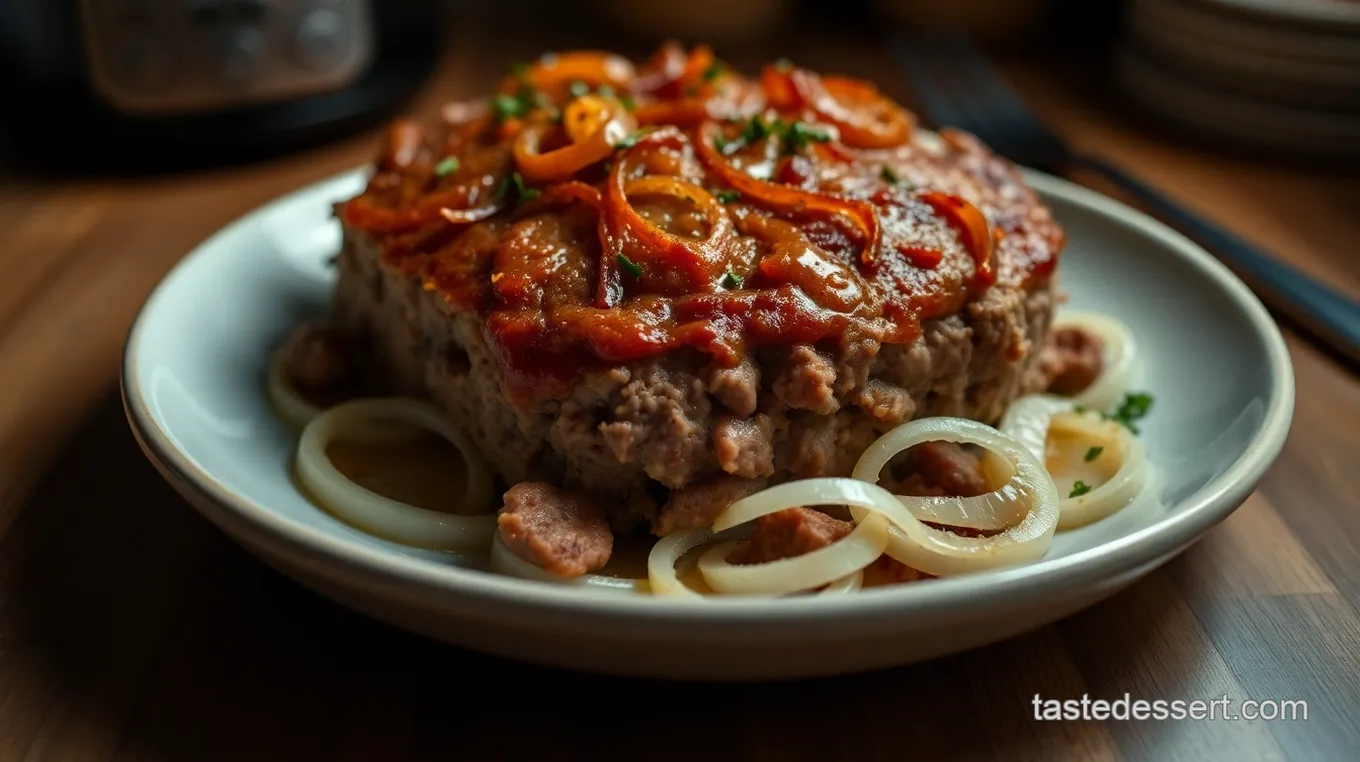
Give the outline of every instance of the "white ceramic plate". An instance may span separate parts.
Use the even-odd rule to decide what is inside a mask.
[[[325,312],[333,275],[326,265],[340,240],[329,204],[360,189],[364,175],[354,172],[314,185],[263,207],[222,230],[189,255],[152,294],[130,333],[122,379],[128,419],[152,462],[201,513],[269,564],[322,594],[371,616],[451,643],[530,661],[618,674],[726,679],[793,677],[841,673],[903,664],[979,646],[1040,626],[1110,596],[1185,548],[1244,501],[1282,446],[1293,410],[1293,378],[1284,342],[1263,307],[1225,268],[1178,234],[1108,199],[1052,177],[1028,174],[1067,229],[1069,244],[1059,269],[1073,308],[1104,310],[1130,324],[1144,353],[1141,385],[1157,397],[1143,434],[1158,474],[1155,489],[1111,519],[1057,537],[1048,558],[1025,567],[823,598],[687,601],[623,595],[494,576],[453,555],[405,548],[362,533],[317,508],[296,491],[288,473],[295,437],[271,413],[264,395],[264,370],[271,350],[297,320]]]

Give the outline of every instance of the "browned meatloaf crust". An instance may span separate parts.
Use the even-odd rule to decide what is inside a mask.
[[[378,389],[431,398],[466,429],[508,484],[535,479],[582,489],[605,505],[618,532],[657,514],[659,493],[652,481],[672,490],[724,472],[781,478],[847,474],[865,447],[893,425],[920,415],[949,415],[994,422],[1011,400],[1043,383],[1031,370],[1052,316],[1052,295],[1047,282],[1028,290],[994,287],[953,315],[924,322],[922,336],[910,346],[849,347],[836,358],[800,348],[759,352],[736,370],[710,370],[702,358],[686,354],[670,355],[587,375],[567,399],[543,401],[524,411],[510,403],[476,315],[453,313],[439,295],[382,266],[378,248],[365,236],[347,230],[341,255],[334,320],[363,349],[368,382]]]
[[[1037,359],[1054,307],[1049,264],[1061,246],[1061,231],[1011,166],[962,134],[939,137],[918,129],[902,151],[861,154],[862,172],[828,177],[819,187],[863,198],[891,177],[883,165],[975,202],[1000,231],[992,254],[997,282],[976,289],[957,278],[962,306],[923,320],[909,344],[849,332],[814,344],[764,345],[753,348],[732,368],[693,347],[683,346],[636,360],[584,369],[565,392],[514,403],[487,329],[487,312],[456,303],[420,274],[385,260],[382,239],[345,219],[333,322],[350,340],[371,389],[431,398],[471,435],[507,484],[540,480],[585,492],[606,509],[614,531],[626,531],[645,521],[656,531],[658,511],[672,491],[730,476],[767,481],[827,475],[847,475],[865,447],[888,429],[913,417],[944,415],[994,422],[1015,397],[1042,387]],[[957,235],[937,220],[898,219],[894,234],[928,241],[946,252],[944,267],[969,275],[972,267]],[[495,219],[469,227],[440,256],[478,258],[506,244],[506,226]]]

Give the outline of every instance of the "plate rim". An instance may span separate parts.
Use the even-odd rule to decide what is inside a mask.
[[[135,383],[139,343],[152,311],[184,271],[214,243],[254,223],[287,199],[367,173],[365,166],[334,174],[266,201],[207,237],[167,272],[144,300],[127,334],[119,382],[126,416],[140,447],[162,475],[204,516],[249,550],[249,543],[236,532],[254,534],[253,541],[313,562],[326,576],[351,583],[384,583],[438,597],[421,601],[426,607],[461,599],[509,614],[555,615],[565,621],[585,615],[589,623],[602,618],[639,624],[733,625],[738,624],[809,625],[832,618],[839,629],[849,620],[882,621],[900,614],[972,610],[1021,601],[1059,589],[1085,587],[1179,552],[1233,512],[1248,497],[1282,450],[1294,415],[1295,381],[1288,349],[1278,327],[1256,296],[1224,265],[1186,237],[1140,211],[1070,181],[1023,167],[1018,168],[1031,189],[1082,207],[1161,243],[1212,281],[1241,309],[1264,346],[1273,389],[1258,431],[1232,466],[1176,505],[1178,511],[1132,533],[1061,558],[994,571],[937,580],[928,585],[897,586],[861,591],[852,596],[763,599],[697,599],[623,595],[506,577],[364,547],[293,520],[236,493],[192,462],[156,420],[142,389]]]

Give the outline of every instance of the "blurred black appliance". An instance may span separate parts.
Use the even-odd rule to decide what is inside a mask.
[[[52,169],[150,171],[237,161],[313,144],[374,123],[401,106],[428,76],[441,47],[444,10],[439,0],[0,0],[0,123],[11,159]]]

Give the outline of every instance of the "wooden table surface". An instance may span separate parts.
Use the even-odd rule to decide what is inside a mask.
[[[134,445],[117,400],[116,375],[126,330],[145,295],[175,261],[214,230],[269,198],[367,160],[374,141],[367,134],[265,164],[145,180],[4,180],[0,189],[0,505],[0,760],[394,760],[430,758],[705,759],[710,755],[777,760],[876,759],[1354,759],[1360,744],[1360,460],[1360,380],[1288,332],[1299,392],[1293,430],[1276,465],[1242,508],[1191,550],[1114,599],[1034,633],[963,655],[887,672],[801,683],[709,686],[622,680],[546,670],[442,646],[376,624],[308,593],[233,545],[165,486]],[[1273,166],[1206,153],[1144,130],[1033,64],[1008,68],[1029,99],[1074,141],[1126,164],[1186,203],[1215,216],[1299,266],[1360,294],[1356,260],[1360,183],[1356,175]],[[1038,722],[1030,698],[1120,698],[1307,700],[1307,721]],[[419,99],[419,110],[484,89],[508,64],[552,42],[526,39],[494,51],[466,32]],[[787,48],[807,65],[875,77],[900,98],[906,95],[887,58],[870,47],[825,42]]]

